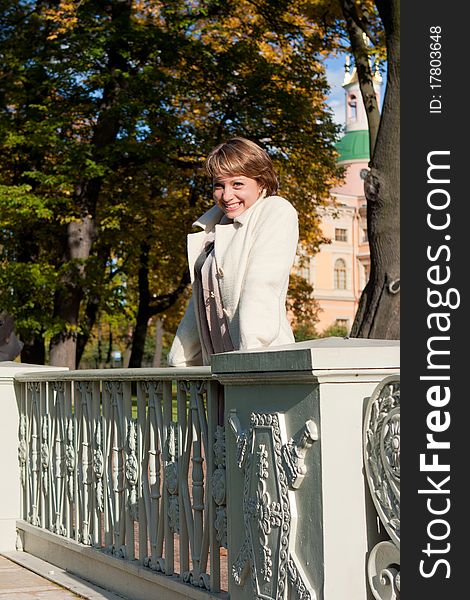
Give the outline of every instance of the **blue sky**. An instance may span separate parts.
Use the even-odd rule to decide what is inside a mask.
[[[344,125],[345,121],[345,95],[342,84],[344,78],[345,54],[338,57],[333,57],[326,59],[325,63],[326,69],[327,79],[331,89],[328,100],[328,102],[334,113],[334,121],[340,125]],[[386,73],[385,69],[382,73],[383,80],[381,97],[382,101],[385,90],[386,80]]]
[[[334,119],[336,123],[343,125],[345,121],[345,102],[344,91],[342,87],[344,76],[345,55],[338,56],[340,57],[329,58],[325,61],[327,78],[331,91],[329,95],[328,102],[334,113]]]

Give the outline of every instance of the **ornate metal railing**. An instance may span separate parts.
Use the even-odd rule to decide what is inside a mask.
[[[376,600],[398,600],[400,596],[400,379],[399,375],[393,375],[384,379],[377,386],[369,400],[364,421],[364,465],[371,496],[380,519],[390,539],[377,544],[370,553],[368,561],[368,573],[369,585]]]
[[[119,369],[67,372],[7,365],[0,383],[4,424],[0,445],[5,461],[6,490],[21,491],[21,518],[11,492],[0,499],[0,540],[7,551],[15,548],[15,530],[25,552],[127,597],[143,600],[156,595],[175,600],[214,598],[237,600],[259,598],[335,600],[342,598],[364,600],[372,594],[378,600],[400,600],[400,398],[398,345],[387,341],[330,339],[293,345],[279,351],[223,354],[213,357],[212,368]],[[20,478],[15,449],[17,430]],[[367,578],[364,574],[364,555],[368,555]],[[377,513],[383,525],[377,528]]]
[[[211,379],[210,368],[199,367],[192,369],[155,369],[58,372],[37,373],[17,376],[19,413],[19,457],[22,492],[22,518],[33,525],[130,561],[137,561],[143,566],[166,575],[178,575],[182,581],[213,592],[221,589],[221,548],[226,546],[225,469],[225,431],[218,421],[219,405],[224,400],[219,384]]]

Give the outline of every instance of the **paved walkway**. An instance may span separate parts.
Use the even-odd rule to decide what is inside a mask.
[[[123,600],[122,597],[84,581],[42,560],[23,552],[9,552],[0,557],[0,600],[76,600],[80,598],[88,600]]]
[[[87,600],[129,600],[129,599],[84,580],[65,570],[44,561],[26,552],[14,551],[0,553],[0,600],[75,600],[79,598]],[[225,549],[221,549],[221,578],[223,582],[222,588],[226,588],[227,576],[227,555]],[[163,592],[154,596],[152,600],[165,600]]]
[[[48,600],[76,600],[79,596],[61,587],[0,555],[0,600],[31,600],[35,599]]]

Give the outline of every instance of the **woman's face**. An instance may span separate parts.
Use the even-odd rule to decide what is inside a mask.
[[[238,176],[234,176],[225,177],[218,177],[214,179],[213,186],[213,197],[218,205],[230,219],[239,216],[254,204],[260,197],[262,189],[259,183],[254,179],[242,175]]]

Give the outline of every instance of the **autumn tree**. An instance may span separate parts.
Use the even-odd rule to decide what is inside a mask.
[[[192,179],[188,191],[189,213],[193,217],[186,224],[186,233],[190,231],[188,226],[197,214],[207,210],[212,203],[210,189],[200,169],[204,158],[213,145],[232,135],[242,135],[258,141],[269,150],[280,173],[282,189],[293,201],[301,215],[303,241],[315,252],[320,240],[315,206],[327,196],[329,188],[338,174],[331,145],[335,131],[325,105],[326,84],[323,72],[311,64],[311,56],[322,44],[318,29],[299,16],[285,15],[291,21],[288,29],[274,30],[266,15],[254,12],[249,2],[232,11],[225,5],[212,3],[211,10],[194,20],[180,44],[180,60],[188,87],[179,98],[178,112],[184,114],[186,135],[173,162],[181,174],[186,170]],[[165,254],[154,252],[148,238],[141,247],[139,269],[139,307],[130,366],[139,365],[144,339],[141,332],[145,332],[149,317],[162,310],[171,294],[151,294],[148,279],[152,257],[160,261]],[[160,247],[169,233],[153,227],[145,231],[160,231],[155,241]],[[188,195],[179,189],[180,205]],[[178,20],[176,9],[172,14],[173,28]],[[173,193],[175,187],[172,181],[166,195]],[[180,289],[187,279],[187,271],[180,281]],[[179,238],[184,245],[185,235]],[[175,71],[173,81],[179,77]]]
[[[362,97],[366,110],[369,129],[370,153],[369,171],[365,183],[365,193],[367,204],[367,217],[371,264],[369,280],[362,293],[351,333],[353,337],[396,339],[400,337],[400,177],[400,81],[399,77],[400,61],[400,0],[319,0],[305,3],[305,9],[311,19],[323,24],[325,34],[338,49],[353,55]],[[381,114],[373,85],[373,69],[376,61],[386,61],[387,73],[386,89]]]
[[[286,304],[296,342],[317,337],[316,324],[319,319],[320,308],[313,296],[314,288],[301,274],[296,273],[292,273],[290,277],[289,287]]]
[[[285,18],[285,12],[301,13],[322,30],[325,53],[349,53],[353,56],[368,120],[370,144],[370,168],[365,183],[365,190],[371,265],[369,281],[363,291],[351,333],[355,337],[399,339],[400,282],[399,252],[400,220],[399,198],[400,180],[399,176],[400,86],[399,74],[400,62],[400,9],[399,0],[285,0],[261,0],[257,4],[258,10],[268,13],[278,28],[289,27],[289,22]],[[382,112],[380,112],[373,86],[373,71],[376,61],[387,65],[387,80]]]
[[[387,83],[381,116],[373,89],[368,46],[366,39],[372,40],[375,45],[381,42],[372,28],[370,14],[365,3],[354,3],[350,0],[340,0],[355,60],[362,96],[368,117],[370,136],[371,159],[369,165],[370,169],[365,182],[365,193],[367,201],[367,215],[371,261],[371,268],[369,280],[362,294],[351,334],[356,337],[399,339],[400,335],[400,172],[399,165],[400,147],[400,81],[399,77],[400,61],[400,9],[399,0],[376,0],[375,4],[385,39],[387,64]]]
[[[44,338],[51,337],[50,362],[75,367],[100,312],[126,310],[135,313],[133,365],[139,364],[149,317],[164,313],[187,289],[185,238],[194,219],[212,204],[210,189],[201,169],[204,157],[215,144],[231,135],[243,135],[261,143],[271,154],[281,178],[281,190],[299,210],[303,244],[314,252],[320,241],[316,206],[325,199],[338,176],[333,145],[337,131],[325,103],[328,84],[319,58],[325,43],[322,30],[302,13],[287,6],[276,8],[276,15],[282,15],[282,27],[277,27],[273,14],[248,2],[153,2],[122,0],[74,2],[18,0],[0,3],[5,26],[0,34],[0,73],[2,78],[0,120],[1,231],[4,256],[0,271],[5,286],[0,293],[0,302],[13,313],[24,339],[31,339],[29,357],[44,355]]]

